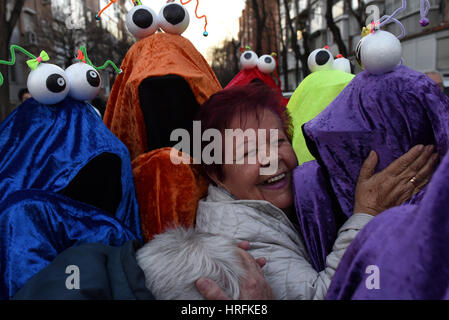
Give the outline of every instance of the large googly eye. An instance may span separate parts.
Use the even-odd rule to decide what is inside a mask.
[[[189,14],[182,5],[175,3],[169,3],[162,8],[159,14],[160,27],[167,33],[180,35],[186,30],[189,24],[190,20]]]
[[[261,72],[266,74],[270,74],[274,72],[276,68],[276,61],[272,56],[268,55],[264,55],[260,57],[257,63],[258,68]]]
[[[248,50],[243,53],[240,58],[240,61],[243,69],[250,69],[256,67],[258,62],[258,57],[256,53]]]
[[[38,67],[29,74],[27,84],[28,89],[32,97],[40,103],[49,105],[56,104],[65,99],[69,91],[68,81],[64,70],[57,66],[52,64],[41,63]]]
[[[347,73],[351,73],[351,65],[349,60],[340,55],[335,59],[333,66],[334,71],[335,70],[339,70]]]
[[[326,49],[316,49],[309,55],[308,62],[309,71],[314,72],[322,70],[329,70],[333,68],[334,59],[330,51]]]
[[[73,64],[73,65],[66,69],[65,73],[67,77],[70,88],[69,95],[73,98],[80,101],[92,100],[98,95],[101,89],[101,78],[98,72],[91,66],[85,63],[80,63]]]
[[[126,19],[126,25],[128,30],[132,34],[138,39],[142,39],[155,33],[159,27],[158,18],[155,12],[151,9],[143,5],[138,5],[128,12]]]
[[[392,71],[401,63],[402,55],[402,49],[400,41],[396,36],[389,32],[381,30],[378,30],[366,36],[360,41],[356,51],[357,58],[366,71],[372,74],[383,74]]]

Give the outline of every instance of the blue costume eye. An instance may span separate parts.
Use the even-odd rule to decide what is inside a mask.
[[[159,27],[158,18],[156,14],[152,9],[144,5],[136,6],[128,12],[126,19],[126,25],[130,33],[138,39],[142,39],[151,35],[155,33]]]
[[[68,84],[67,77],[63,69],[55,65],[51,64],[41,63],[37,68],[30,73],[27,82],[28,89],[32,97],[40,103],[49,105],[56,104],[65,99],[70,89]]]
[[[64,91],[66,87],[66,82],[64,78],[61,75],[57,74],[53,74],[49,76],[46,81],[46,85],[48,90],[54,93],[58,93]]]
[[[186,30],[190,22],[190,18],[188,13],[185,8],[181,5],[176,3],[169,3],[162,8],[159,14],[160,25],[164,32],[172,34],[176,34],[180,35]]]
[[[70,86],[70,90],[69,95],[73,98],[80,101],[92,100],[98,95],[101,89],[101,78],[98,72],[91,66],[85,63],[80,62],[73,65],[66,69],[66,73]]]

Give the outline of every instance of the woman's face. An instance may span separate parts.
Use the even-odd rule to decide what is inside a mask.
[[[245,132],[254,132],[254,136],[249,134],[244,138],[238,139],[230,138],[229,134],[225,134],[225,151],[233,150],[232,154],[226,154],[232,156],[233,164],[226,160],[223,166],[224,179],[218,184],[240,200],[264,200],[281,209],[288,209],[293,204],[292,187],[292,171],[297,165],[297,158],[279,119],[272,111],[264,111],[257,121],[255,113],[247,115],[242,123],[240,116],[236,116],[231,123],[231,129],[241,129]]]

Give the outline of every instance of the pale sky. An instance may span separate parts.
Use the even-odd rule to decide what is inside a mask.
[[[183,34],[184,37],[188,38],[210,63],[210,58],[208,54],[209,49],[222,43],[225,39],[229,38],[236,37],[239,29],[239,19],[245,4],[245,0],[199,0],[198,15],[202,17],[203,13],[207,16],[208,22],[207,30],[209,34],[208,38],[203,36],[204,28],[204,19],[197,19],[195,15],[195,8],[198,0],[193,0],[188,4],[184,6],[190,14],[190,24],[188,28]],[[158,14],[160,10],[166,3],[166,0],[142,0],[143,4],[152,8]],[[175,2],[180,3],[178,0]]]

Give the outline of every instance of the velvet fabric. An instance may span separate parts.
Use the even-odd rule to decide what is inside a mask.
[[[305,162],[314,160],[315,159],[310,153],[308,149],[303,135],[302,128],[303,124],[311,120],[315,117],[329,105],[351,81],[354,77],[354,75],[338,70],[321,70],[313,73],[307,76],[300,84],[290,99],[287,108],[291,116],[293,128],[293,136],[292,145],[298,160],[299,165]]]
[[[309,149],[329,177],[331,186],[334,191],[340,211],[347,217],[353,214],[354,191],[361,167],[371,150],[377,151],[379,162],[375,172],[382,170],[417,144],[434,144],[439,155],[443,157],[448,150],[449,136],[449,99],[433,81],[425,75],[404,66],[399,66],[392,72],[381,75],[373,75],[366,72],[359,73],[331,104],[316,117],[303,126]]]
[[[173,164],[169,157],[172,150],[175,158],[181,160],[186,157],[190,158],[186,155],[182,155],[174,149],[170,148],[163,148],[141,155],[132,162],[138,200],[141,205],[140,210],[143,232],[145,241],[150,241],[156,235],[163,232],[166,228],[177,226],[182,226],[187,228],[194,227],[196,213],[199,200],[207,195],[208,182],[195,168],[188,164]]]
[[[35,99],[29,99],[14,110],[10,115],[0,126],[0,202],[4,201],[6,197],[15,191],[33,189],[64,193],[66,189],[80,172],[84,168],[93,160],[105,154],[117,155],[122,165],[116,169],[120,172],[111,174],[119,174],[121,178],[121,188],[120,201],[116,210],[112,215],[140,239],[141,231],[132,173],[131,163],[127,149],[108,129],[90,105],[69,98],[54,106],[41,105]],[[93,171],[89,173],[91,181],[103,178],[103,175],[98,175]],[[105,190],[98,190],[99,195]]]
[[[100,243],[113,246],[119,246],[128,241],[136,238],[135,234],[113,217],[98,209],[50,191],[32,189],[19,191],[9,194],[0,204],[0,275],[0,299],[9,299],[31,278],[54,260],[61,252],[70,247],[85,243]],[[63,281],[60,286],[65,286]]]
[[[295,201],[298,217],[308,250],[315,267],[319,271],[324,268],[324,259],[330,252],[337,231],[353,212],[354,193],[357,179],[363,162],[372,148],[379,154],[379,163],[375,171],[380,171],[417,144],[435,144],[441,158],[447,152],[449,121],[449,99],[441,93],[440,89],[427,76],[401,65],[394,72],[377,76],[363,72],[356,76],[334,101],[312,120],[306,123],[303,127],[308,148],[317,160],[302,165],[295,171],[294,178]],[[411,199],[410,204],[421,202],[425,190]]]
[[[427,191],[420,203],[415,205],[405,205],[393,208],[382,213],[371,221],[357,236],[341,261],[328,292],[327,299],[421,299],[426,300],[449,299],[449,269],[447,265],[449,258],[448,242],[449,236],[449,155],[446,155],[428,186]],[[375,274],[368,266],[377,266],[379,284],[378,288],[372,288],[375,284],[374,278]]]
[[[188,84],[197,104],[201,106],[211,95],[222,89],[212,70],[204,58],[188,40],[179,35],[157,33],[139,41],[130,48],[121,66],[123,73],[118,76],[115,82],[109,99],[104,121],[111,130],[128,148],[134,161],[133,166],[143,232],[147,241],[167,227],[180,225],[192,226],[196,212],[197,201],[206,193],[205,179],[201,178],[194,168],[188,165],[174,165],[170,160],[168,150],[162,149],[158,151],[149,150],[148,135],[146,124],[158,122],[159,126],[172,128],[174,123],[180,120],[187,124],[188,119],[179,119],[189,114],[184,110],[176,113],[176,109],[187,108],[185,104],[175,104],[171,102],[182,100],[178,97],[173,98],[177,93],[175,89],[180,87],[178,81],[181,77]],[[156,91],[152,84],[161,85],[157,78],[165,83],[168,89],[173,84],[172,90],[166,90],[165,99],[169,107],[159,103],[164,100],[163,96],[157,94],[156,106],[147,102],[142,106],[142,96],[147,101],[146,91]],[[141,109],[144,108],[147,118],[152,114],[157,118],[147,122]],[[167,110],[172,110],[173,119],[167,116]],[[170,137],[159,137],[158,141],[167,141]],[[172,145],[159,145],[159,147],[169,147]],[[162,113],[164,117],[157,117]],[[190,100],[187,104],[192,105]]]
[[[260,80],[261,81],[270,87],[275,90],[282,96],[282,90],[271,75],[264,74],[257,67],[253,67],[255,68],[241,70],[229,83],[225,88],[230,88],[234,86],[244,86],[254,81]],[[289,99],[283,98],[282,102],[284,106],[287,106]]]
[[[337,237],[337,227],[336,218],[333,212],[333,204],[331,200],[331,192],[328,191],[329,186],[328,182],[316,160],[305,163],[297,167],[293,172],[294,187],[293,188],[294,202],[300,228],[312,265],[317,272],[324,270],[327,256],[332,250],[333,245]]]
[[[132,46],[126,55],[121,67],[123,71],[117,78],[110,95],[104,119],[106,125],[129,149],[132,161],[138,156],[148,151],[147,135],[139,97],[139,88],[142,82],[147,78],[171,75],[177,75],[185,79],[197,100],[198,104],[202,105],[211,95],[219,91],[221,87],[214,73],[204,58],[194,47],[190,41],[181,36],[164,33],[157,33],[139,41]],[[184,107],[180,104],[179,108]]]

